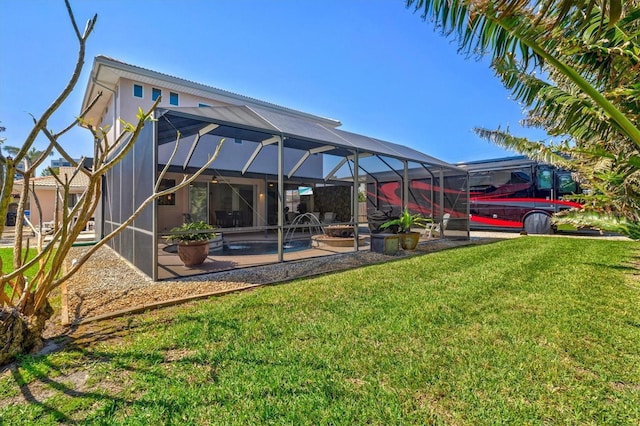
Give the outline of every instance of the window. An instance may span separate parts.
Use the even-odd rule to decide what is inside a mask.
[[[575,181],[574,181],[570,172],[557,172],[558,188],[558,194],[569,194],[577,192],[577,185]]]
[[[77,204],[78,200],[78,194],[72,193],[74,194],[68,194],[67,200],[68,202],[68,207],[71,208],[75,206]]]
[[[158,198],[158,205],[175,205],[175,193],[172,193],[165,195]],[[159,187],[159,191],[162,191],[171,188],[175,186],[175,179],[162,179]]]
[[[152,101],[156,101],[161,95],[162,93],[161,89],[156,88],[152,88]]]
[[[205,103],[200,103],[199,102],[198,107],[208,107],[211,105],[203,104]]]
[[[176,106],[180,105],[179,104],[179,97],[178,93],[170,92],[170,104]]]
[[[551,190],[553,187],[553,171],[549,169],[543,168],[539,168],[537,172],[537,186],[539,190]]]
[[[134,84],[133,87],[133,95],[134,97],[143,98],[143,87],[142,85]]]

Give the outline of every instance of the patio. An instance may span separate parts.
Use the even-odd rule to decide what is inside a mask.
[[[221,145],[217,159],[189,187],[159,199],[139,216],[133,224],[111,242],[111,247],[152,279],[158,280],[371,249],[365,230],[368,214],[382,212],[392,218],[406,208],[438,222],[448,214],[447,238],[469,239],[467,173],[454,166],[404,146],[340,130],[319,122],[252,106],[223,107],[176,108],[158,109],[155,121],[144,129],[131,152],[117,169],[109,173],[105,182],[102,216],[96,218],[98,232],[106,234],[123,222],[141,202],[153,193],[156,180],[161,179],[160,188],[170,187],[187,175],[195,173]],[[186,268],[180,264],[177,255],[164,251],[164,237],[185,221],[203,221],[217,226],[227,241],[275,241],[276,253],[229,256],[221,256],[213,252],[201,267]],[[288,253],[285,246],[292,228],[301,230],[317,223],[318,228],[308,233],[317,235],[322,233],[321,226],[342,225],[353,229],[351,244],[329,245],[315,239],[312,248]]]
[[[158,280],[175,279],[181,277],[219,272],[235,269],[262,266],[278,262],[278,253],[264,254],[253,254],[223,255],[221,249],[209,255],[204,263],[198,266],[190,267],[184,266],[176,254],[165,251],[166,244],[160,244],[158,248]],[[310,248],[283,253],[284,261],[294,261],[324,256],[353,252],[353,246],[331,246],[324,244],[311,243]],[[262,233],[248,233],[236,234],[230,238],[225,237],[225,244],[229,246],[243,247],[243,243],[250,243],[256,245],[260,245],[272,243],[277,243],[277,235],[266,235]],[[368,251],[370,247],[368,242],[358,246],[358,251]]]

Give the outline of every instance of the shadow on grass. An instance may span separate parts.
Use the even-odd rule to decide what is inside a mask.
[[[41,410],[33,420],[43,420],[50,416],[58,422],[66,424],[85,424],[88,416],[110,417],[103,411],[115,411],[116,407],[137,406],[144,408],[156,407],[159,401],[147,402],[117,395],[125,391],[127,378],[134,374],[143,374],[161,380],[167,379],[167,375],[152,368],[159,363],[176,362],[166,360],[160,351],[153,353],[132,352],[132,351],[112,353],[93,349],[96,343],[115,344],[124,335],[132,332],[141,333],[152,331],[175,321],[171,319],[157,318],[152,322],[142,322],[135,324],[131,317],[126,321],[107,327],[94,327],[84,333],[64,336],[64,351],[70,354],[74,352],[82,354],[77,360],[65,361],[63,371],[44,354],[23,356],[17,361],[2,368],[0,372],[10,371],[12,377],[21,394],[22,398],[13,397],[14,404],[23,400]],[[76,399],[89,400],[85,410],[74,407],[70,409],[75,415],[63,411],[65,402],[60,400],[59,394]],[[117,372],[118,381],[110,381],[108,373],[95,376],[98,380],[91,390],[87,382],[93,370],[110,369]],[[185,408],[165,399],[161,403],[168,412],[181,412]],[[178,360],[192,365],[199,362],[194,356]]]
[[[115,412],[118,407],[137,406],[145,408],[159,405],[157,399],[152,403],[137,399],[119,396],[126,390],[125,380],[132,374],[142,374],[162,380],[167,379],[169,375],[153,368],[157,364],[177,363],[202,364],[198,356],[188,355],[176,360],[166,360],[159,349],[156,353],[125,352],[111,353],[94,349],[96,344],[104,344],[115,345],[124,335],[149,332],[175,322],[175,318],[168,318],[164,315],[154,315],[153,320],[141,321],[132,316],[102,323],[81,326],[74,324],[63,333],[49,340],[60,341],[59,347],[70,353],[76,352],[82,354],[76,362],[66,363],[65,371],[61,371],[44,355],[38,355],[25,357],[8,367],[25,401],[40,408],[42,412],[38,419],[50,416],[66,424],[76,424],[85,423],[86,419],[77,420],[81,416],[108,416],[108,412]],[[456,248],[462,248],[502,241],[501,239],[483,239],[466,241],[443,241],[439,244],[422,243],[417,250],[410,252],[403,252],[398,256],[389,256],[384,263]],[[116,383],[109,383],[108,375],[98,376],[97,389],[85,390],[88,373],[75,381],[68,379],[75,374],[104,368],[111,369],[118,372],[117,377],[125,376]],[[55,403],[47,402],[56,392],[72,398],[80,398],[90,400],[85,411],[81,409],[75,409],[74,414],[66,413],[58,398]],[[268,360],[246,354],[243,356],[235,356],[237,361],[252,364],[269,364]],[[160,402],[167,412],[181,412],[186,408],[162,397]],[[239,324],[227,321],[214,321],[210,325],[227,329],[233,333],[238,332]],[[197,315],[182,315],[180,321],[199,321]],[[28,384],[21,370],[27,371],[32,378]],[[209,374],[211,380],[215,381],[217,374],[215,368]],[[314,276],[314,269],[308,269],[305,276]],[[76,317],[80,314],[82,302],[76,308]],[[52,378],[52,371],[59,375],[59,379]],[[343,268],[331,272],[343,272]],[[305,278],[297,276],[290,279]],[[315,368],[324,368],[322,364]]]
[[[598,268],[604,269],[608,269],[626,272],[636,275],[640,274],[640,270],[636,267],[632,265],[615,264],[607,263],[583,263],[586,265]]]
[[[111,419],[117,408],[137,407],[133,410],[139,412],[149,409],[157,409],[160,404],[164,412],[173,413],[182,413],[186,408],[181,404],[162,398],[155,398],[151,401],[122,397],[117,394],[124,390],[121,383],[111,386],[103,380],[99,384],[103,389],[97,390],[78,390],[62,381],[69,376],[64,376],[63,380],[55,380],[46,375],[39,375],[36,380],[28,384],[22,384],[19,389],[25,401],[37,407],[41,410],[35,421],[44,420],[49,416],[59,423],[68,424],[86,424],[89,419]],[[85,353],[87,363],[94,364],[98,362],[108,363],[115,362],[115,358],[125,358],[133,360],[132,362],[140,361],[149,362],[149,358],[141,354],[120,354],[116,355],[99,352]],[[64,401],[57,397],[51,399],[55,401],[51,403],[46,400],[54,396],[51,389],[70,398],[90,400],[85,409],[70,408],[73,414],[63,412]],[[166,379],[166,375],[162,375],[142,368],[127,368],[123,369],[133,374],[142,372],[146,375],[153,375],[160,379]],[[18,368],[12,368],[11,372],[16,383],[24,383],[24,378]],[[194,361],[186,359],[182,361],[193,365]],[[79,382],[78,387],[82,389],[86,384]],[[31,391],[38,388],[39,395]],[[211,378],[212,382],[216,380],[215,376]],[[50,369],[56,367],[49,365]]]

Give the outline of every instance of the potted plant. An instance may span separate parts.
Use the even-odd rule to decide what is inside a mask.
[[[168,242],[177,244],[179,258],[181,259],[185,266],[196,266],[202,264],[207,258],[209,251],[209,241],[216,236],[215,227],[202,221],[189,222],[177,227],[171,229],[172,234],[166,238]]]
[[[402,213],[399,218],[388,221],[380,225],[380,229],[386,229],[393,226],[397,226],[399,230],[400,241],[403,249],[408,250],[414,250],[418,243],[420,235],[419,232],[410,231],[412,227],[426,227],[428,223],[431,223],[431,219],[423,217],[419,214],[411,214],[407,208]]]

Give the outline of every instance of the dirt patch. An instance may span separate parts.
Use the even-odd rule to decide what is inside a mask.
[[[86,388],[86,384],[89,376],[88,372],[84,370],[78,370],[70,373],[57,376],[53,378],[48,377],[30,382],[30,383],[20,386],[20,394],[2,400],[4,404],[11,405],[42,402],[58,393],[61,388],[65,388],[67,394],[80,393]],[[13,376],[17,383],[22,381],[17,366],[13,365],[5,373]]]

